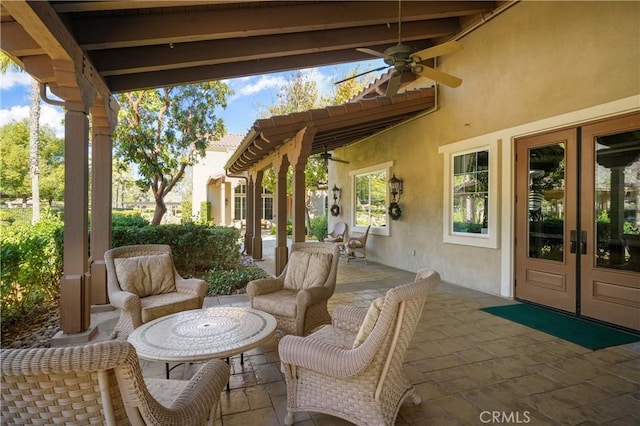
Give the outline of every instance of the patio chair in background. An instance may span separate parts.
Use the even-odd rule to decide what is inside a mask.
[[[368,309],[355,307],[337,306],[333,312],[333,322],[306,337],[284,336],[279,343],[279,354],[287,388],[287,414],[285,418],[285,425],[292,425],[294,421],[294,412],[305,411],[319,412],[339,417],[359,425],[393,425],[401,404],[409,396],[416,405],[422,401],[403,370],[404,357],[422,313],[428,292],[440,283],[440,276],[436,271],[420,270],[414,282],[389,289],[385,296],[375,300]]]
[[[230,367],[223,360],[210,360],[188,381],[143,378],[135,348],[126,341],[114,340],[87,345],[59,348],[29,349],[3,349],[0,356],[1,364],[1,424],[67,424],[146,425],[202,425],[208,420],[212,425],[221,393],[229,379]]]
[[[347,224],[344,222],[338,222],[334,224],[333,230],[327,235],[324,241],[334,243],[341,243],[345,241],[346,234],[347,230]]]
[[[249,282],[246,290],[251,303],[251,307],[271,314],[276,318],[278,329],[284,334],[292,334],[300,336],[307,334],[319,326],[331,323],[331,318],[327,309],[327,301],[333,294],[335,289],[339,256],[338,244],[309,242],[310,243],[294,243],[286,266],[281,274],[275,278],[260,279]]]
[[[359,237],[350,237],[344,245],[345,250],[348,264],[351,259],[357,259],[355,258],[363,259],[365,264],[367,264],[366,246],[368,235],[371,225],[369,225],[363,235]]]
[[[187,310],[202,308],[208,289],[207,283],[199,279],[184,279],[178,273],[174,265],[170,245],[133,245],[110,249],[104,254],[107,273],[108,292],[111,305],[121,310],[120,317],[111,337],[125,336],[142,324],[163,316]]]

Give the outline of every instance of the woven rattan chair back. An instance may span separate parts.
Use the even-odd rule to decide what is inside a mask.
[[[88,345],[59,348],[21,349],[4,349],[0,352],[1,370],[1,393],[2,399],[0,421],[2,425],[21,424],[48,424],[81,425],[91,424],[118,425],[199,425],[212,420],[221,392],[229,378],[229,366],[221,360],[213,360],[206,363],[190,381],[165,380],[159,385],[152,379],[148,379],[157,391],[155,395],[164,400],[174,401],[170,408],[163,406],[149,391],[141,372],[135,348],[127,341],[108,341]],[[170,392],[172,395],[161,395],[160,392]]]
[[[415,282],[392,288],[387,292],[378,317],[368,337],[357,347],[351,347],[361,326],[368,314],[367,309],[339,306],[333,310],[333,323],[304,338],[288,336],[282,338],[278,347],[287,386],[287,403],[288,413],[284,424],[293,424],[293,413],[300,411],[315,411],[337,416],[359,425],[393,425],[400,406],[406,398],[411,398],[414,403],[420,403],[420,398],[403,371],[403,363],[406,352],[422,314],[428,292],[440,283],[440,276],[436,271],[423,270],[418,272]]]

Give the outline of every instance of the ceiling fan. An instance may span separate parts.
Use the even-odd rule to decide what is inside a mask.
[[[349,161],[338,158],[332,156],[332,154],[328,152],[326,146],[324,148],[324,152],[318,154],[323,160],[326,166],[328,165],[328,161],[333,161],[342,163],[349,164]]]
[[[394,67],[395,68],[387,84],[386,96],[391,96],[397,93],[402,81],[402,73],[410,71],[417,75],[422,76],[451,87],[457,87],[463,82],[459,78],[442,71],[437,70],[426,65],[423,62],[429,59],[459,51],[463,48],[462,44],[456,41],[452,41],[417,51],[412,47],[402,43],[401,30],[401,0],[399,0],[398,7],[398,43],[382,52],[366,48],[357,48],[358,51],[382,58],[387,65],[382,67],[359,74],[339,81],[334,84],[338,84],[371,72],[382,70],[386,68]]]

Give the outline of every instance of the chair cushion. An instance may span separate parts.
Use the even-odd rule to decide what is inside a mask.
[[[274,315],[290,318],[295,318],[297,310],[297,292],[293,290],[289,290],[285,289],[274,292],[261,295],[253,298],[252,304],[252,308],[268,312]]]
[[[141,313],[143,323],[146,323],[157,318],[176,313],[189,310],[202,308],[202,303],[200,298],[196,295],[188,293],[171,292],[157,295],[152,295],[141,299],[142,310]]]
[[[363,247],[363,245],[361,241],[357,240],[351,240],[348,242],[348,246],[351,248],[359,248]]]
[[[330,325],[326,325],[306,337],[308,338],[316,340],[345,349],[352,349],[356,334],[347,330]]]
[[[361,345],[367,338],[372,331],[378,319],[384,303],[384,297],[381,297],[374,300],[374,301],[370,306],[368,310],[364,320],[353,343],[353,347],[354,349]]]
[[[288,264],[284,282],[284,289],[297,290],[315,287],[319,287],[324,285],[331,269],[332,255],[328,253],[317,253],[298,250],[292,252]]]
[[[146,297],[152,295],[162,294],[176,291],[172,261],[169,253],[162,254],[130,257],[126,258],[118,258],[114,259],[115,271],[121,290],[133,293],[140,297]]]

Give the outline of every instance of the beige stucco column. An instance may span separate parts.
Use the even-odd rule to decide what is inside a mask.
[[[253,247],[252,255],[253,259],[260,260],[262,259],[262,233],[261,229],[262,221],[262,180],[264,172],[262,171],[252,171],[253,193],[253,239],[252,243]]]
[[[276,198],[275,202],[276,218],[276,245],[274,254],[275,260],[275,275],[278,276],[284,269],[288,261],[287,232],[287,196],[286,192],[287,180],[287,173],[289,165],[287,156],[278,156],[273,164],[273,168],[276,175]]]
[[[293,235],[293,242],[304,242],[306,237],[306,220],[305,212],[306,206],[305,174],[304,172],[308,157],[310,155],[312,143],[316,132],[315,128],[306,127],[298,132],[293,140],[294,148],[290,155],[290,160],[294,170],[293,181],[293,205],[292,209]]]
[[[89,241],[88,236],[88,188],[89,178],[88,163],[89,129],[88,112],[94,101],[96,92],[84,78],[81,73],[77,73],[71,61],[54,61],[53,65],[58,86],[56,94],[65,100],[65,185],[63,275],[60,286],[60,324],[62,336],[83,333],[81,340],[90,340],[98,330],[90,325],[90,291],[91,275],[88,268]],[[57,336],[52,341],[52,345],[66,343],[63,337]]]
[[[245,235],[244,242],[245,252],[248,256],[253,254],[253,237],[254,225],[253,227],[254,219],[254,203],[253,190],[254,186],[253,181],[253,177],[249,176],[247,180],[246,191],[246,207],[245,230]]]
[[[91,229],[89,266],[91,274],[91,304],[96,310],[98,305],[108,305],[107,279],[104,253],[111,248],[112,208],[112,140],[111,136],[117,122],[117,104],[112,99],[101,102],[97,102],[91,110],[92,114],[93,133],[91,149],[91,180],[92,184],[91,199]]]

